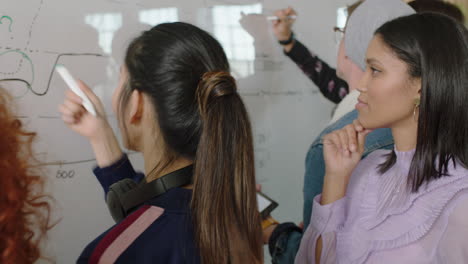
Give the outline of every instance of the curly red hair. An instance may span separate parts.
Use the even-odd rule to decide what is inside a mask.
[[[5,90],[0,88],[0,263],[12,263],[16,264],[33,263],[41,257],[39,244],[45,236],[47,231],[50,227],[50,213],[51,209],[50,196],[43,194],[44,184],[44,179],[41,175],[38,164],[32,153],[32,143],[36,134],[23,129],[21,121],[16,118],[11,111],[9,103],[12,99]]]

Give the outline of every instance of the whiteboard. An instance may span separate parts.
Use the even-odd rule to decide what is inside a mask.
[[[284,54],[272,35],[270,25],[260,14],[270,15],[274,10],[291,5],[300,12],[294,30],[299,39],[331,65],[335,64],[336,46],[332,29],[335,24],[337,9],[350,2],[343,0],[282,1],[278,0],[87,0],[2,0],[0,11],[0,73],[1,85],[13,95],[18,106],[18,116],[29,129],[39,133],[35,149],[42,161],[48,164],[44,172],[48,178],[48,190],[55,198],[54,218],[61,221],[50,232],[48,241],[44,245],[44,254],[59,263],[73,263],[87,244],[114,223],[107,211],[102,190],[91,171],[95,164],[89,143],[66,127],[60,119],[57,108],[64,98],[65,84],[52,70],[57,63],[66,65],[73,75],[87,82],[103,101],[112,124],[115,128],[115,116],[111,113],[110,99],[118,79],[118,68],[121,63],[126,45],[143,30],[162,22],[183,21],[195,24],[212,33],[222,44],[230,60],[233,73],[238,78],[239,90],[247,106],[254,128],[257,181],[263,185],[263,191],[280,203],[272,215],[280,221],[302,221],[302,186],[305,156],[309,145],[329,120],[333,105],[321,96],[318,90]],[[132,153],[130,157],[135,167],[142,170],[143,164],[141,155]]]

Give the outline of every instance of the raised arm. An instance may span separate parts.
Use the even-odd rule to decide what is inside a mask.
[[[83,107],[81,98],[69,89],[66,93],[66,97],[63,104],[59,105],[59,110],[62,114],[62,118],[69,128],[88,139],[93,149],[98,167],[94,171],[105,192],[107,193],[109,186],[118,181],[125,178],[130,178],[136,181],[140,181],[144,175],[135,172],[130,162],[125,154],[123,154],[116,137],[111,127],[108,122],[103,106],[100,100],[86,84],[79,82],[80,89],[85,93],[92,103],[96,111],[96,116],[91,114]]]
[[[296,11],[290,7],[289,8],[276,11],[275,14],[280,20],[273,20],[273,31],[278,41],[286,41],[290,39],[292,40],[290,44],[283,45],[284,53],[297,64],[300,69],[316,84],[320,91],[326,98],[335,103],[339,103],[350,91],[346,82],[338,77],[336,73],[336,70],[320,59],[317,55],[313,54],[300,42],[296,38],[292,37],[292,27],[295,21],[292,17],[297,16]]]
[[[323,142],[324,149],[325,171],[325,176],[322,194],[315,198],[312,213],[310,225],[307,230],[301,243],[300,249],[296,258],[296,263],[334,263],[336,259],[335,248],[336,250],[336,232],[345,220],[345,210],[347,203],[346,195],[349,180],[354,170],[360,161],[364,151],[365,136],[371,131],[364,129],[356,119],[354,123],[326,135]]]

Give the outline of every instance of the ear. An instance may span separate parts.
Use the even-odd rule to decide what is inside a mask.
[[[145,101],[141,92],[136,90],[133,90],[129,101],[129,116],[130,124],[138,124],[141,120],[143,115],[143,111],[145,106]]]
[[[417,78],[413,80],[413,87],[415,94],[415,98],[420,99],[421,95],[422,85],[421,78]]]

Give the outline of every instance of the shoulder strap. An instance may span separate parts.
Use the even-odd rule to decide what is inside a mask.
[[[164,210],[163,208],[148,205],[144,205],[113,228],[103,237],[94,250],[90,259],[90,264],[106,264],[114,263],[129,246],[156,220],[163,214]]]

